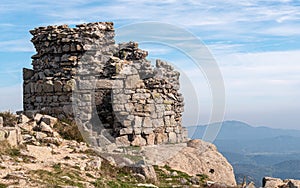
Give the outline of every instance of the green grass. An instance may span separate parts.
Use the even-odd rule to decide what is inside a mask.
[[[6,141],[0,141],[0,155],[8,155],[12,157],[15,157],[20,156],[20,149],[16,147],[11,147],[9,143]]]
[[[72,186],[76,186],[80,188],[84,188],[84,186],[81,182],[81,181],[85,181],[81,174],[81,172],[73,168],[67,167],[68,166],[63,166],[59,163],[52,166],[54,170],[55,171],[40,170],[36,170],[30,171],[30,174],[32,178],[33,179],[38,183],[42,185],[44,185],[48,187],[54,187],[67,186],[65,185]],[[62,177],[66,176],[70,177],[70,179],[66,179]]]

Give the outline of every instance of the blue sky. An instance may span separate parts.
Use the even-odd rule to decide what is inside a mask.
[[[22,109],[22,77],[21,72],[23,67],[31,67],[31,57],[34,53],[34,49],[30,41],[31,36],[29,30],[39,26],[65,24],[72,25],[85,22],[113,21],[116,28],[135,23],[154,21],[175,25],[191,32],[204,42],[218,63],[224,79],[226,94],[226,108],[225,119],[235,119],[245,121],[255,125],[263,125],[275,127],[300,129],[300,99],[300,45],[300,2],[293,0],[212,0],[208,1],[196,0],[178,1],[180,0],[150,1],[141,0],[93,1],[84,0],[62,1],[45,1],[29,0],[25,1],[2,0],[0,11],[0,110],[10,109],[14,111]],[[185,85],[183,93],[198,95],[192,99],[187,96],[185,118],[187,124],[193,124],[193,120],[203,123],[207,122],[211,113],[211,101],[210,90],[205,77],[188,65],[193,64],[184,55],[166,45],[152,44],[142,44],[141,48],[149,49],[150,58],[159,57],[172,62],[182,70]],[[190,85],[197,92],[189,92]],[[195,114],[195,109],[200,115],[200,120]],[[195,105],[193,99],[198,100],[199,105]]]

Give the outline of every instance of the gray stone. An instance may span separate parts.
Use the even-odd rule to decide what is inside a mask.
[[[117,112],[120,111],[124,111],[125,109],[124,105],[122,104],[114,104],[113,106],[113,110]]]
[[[152,120],[150,117],[145,117],[143,123],[143,127],[150,128],[152,128],[153,127]]]
[[[38,113],[38,115],[37,113],[34,117],[34,119],[36,122],[40,122],[43,116],[43,115]]]
[[[132,146],[145,146],[147,143],[145,139],[140,135],[136,135],[134,139],[131,143]]]
[[[272,188],[284,186],[285,183],[283,182],[284,181],[278,178],[266,177],[264,177],[263,180],[263,187],[266,188]]]
[[[35,136],[37,140],[41,140],[47,137],[47,134],[40,132],[36,132],[36,135]]]
[[[57,92],[62,92],[63,86],[62,82],[60,81],[54,81],[54,91]]]
[[[169,143],[176,143],[177,141],[177,137],[176,133],[172,132],[170,132],[168,133]]]
[[[132,103],[129,103],[125,104],[125,110],[128,112],[132,112],[134,108],[134,105]]]
[[[58,119],[54,117],[52,117],[48,115],[44,115],[41,119],[41,121],[45,123],[51,127],[52,129],[54,126],[58,121]]]
[[[24,124],[30,121],[30,119],[26,116],[22,114],[18,116],[18,123],[20,123]],[[1,123],[1,116],[0,118],[0,125]]]
[[[30,69],[24,68],[23,69],[23,78],[24,80],[28,80],[32,78],[34,74],[34,71]]]
[[[164,126],[164,122],[162,118],[160,119],[154,119],[152,120],[153,126],[154,127],[156,128]]]
[[[157,178],[156,173],[153,166],[149,165],[140,165],[142,166],[133,167],[133,171],[137,173],[141,174],[149,181],[153,182],[153,183],[157,182],[158,179]]]
[[[156,133],[155,142],[155,144],[163,144],[168,142],[168,137],[166,133]]]
[[[53,133],[53,131],[51,127],[44,122],[41,122],[39,126],[39,129],[43,132],[49,133]]]
[[[113,80],[113,83],[112,88],[115,89],[123,89],[124,87],[124,85],[123,80]]]
[[[130,145],[130,143],[128,139],[128,136],[126,135],[122,136],[116,138],[116,142],[115,143],[119,146],[126,146]]]
[[[142,129],[142,133],[143,133],[147,135],[148,135],[152,133],[153,133],[153,128],[144,128]]]
[[[99,79],[101,80],[97,80],[96,83],[96,88],[107,89],[111,89],[113,85],[113,81],[111,80],[103,79]]]
[[[131,127],[126,127],[128,128],[124,128],[120,130],[120,135],[125,135],[134,133],[133,132],[133,128]]]
[[[113,103],[122,103],[120,104],[124,103],[122,104],[127,103],[128,103],[129,98],[130,100],[130,95],[120,94],[114,94],[112,100],[113,98]]]
[[[142,125],[143,117],[140,117],[136,116],[134,122],[133,126],[134,124],[134,128],[138,128],[142,127]]]
[[[140,79],[138,75],[130,75],[132,76],[127,76],[126,80],[125,81],[125,88],[136,88],[138,83],[139,83]]]
[[[15,127],[2,127],[0,130],[0,141],[6,141],[12,146],[16,146],[20,144],[22,140],[21,131],[19,128]]]
[[[154,133],[152,133],[146,136],[147,145],[154,145],[155,143],[155,137],[156,137]]]

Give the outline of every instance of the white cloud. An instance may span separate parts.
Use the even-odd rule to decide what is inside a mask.
[[[0,41],[0,51],[5,52],[33,52],[35,51],[32,44],[30,43],[30,39],[18,39],[16,40]]]

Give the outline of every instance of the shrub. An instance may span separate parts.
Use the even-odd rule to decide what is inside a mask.
[[[13,127],[17,124],[18,119],[17,119],[16,115],[15,115],[9,111],[5,111],[7,112],[0,112],[0,116],[3,117],[4,126]]]
[[[54,130],[58,132],[62,137],[63,138],[67,140],[75,140],[79,142],[83,142],[84,140],[82,136],[80,131],[79,131],[78,127],[74,121],[67,120],[63,120],[64,122],[59,121],[59,122],[54,125]]]

